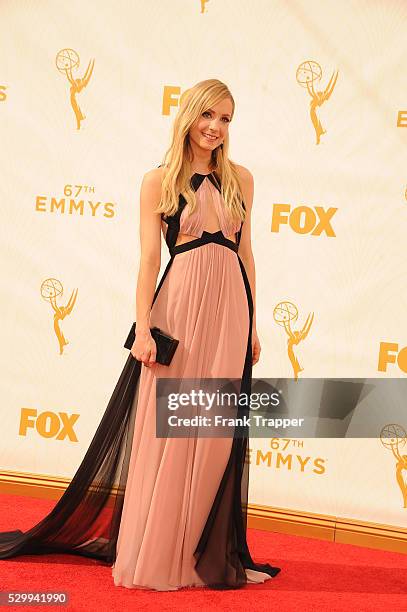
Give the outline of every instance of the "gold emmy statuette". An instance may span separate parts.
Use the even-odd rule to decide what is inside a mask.
[[[63,294],[63,288],[62,283],[57,279],[53,278],[49,278],[44,280],[41,286],[41,296],[51,304],[53,310],[54,330],[58,340],[60,351],[60,356],[63,352],[63,347],[69,343],[66,339],[60,327],[60,321],[62,320],[71,313],[76,301],[77,293],[77,288],[72,292],[67,305],[65,306],[58,306],[56,299],[61,298]]]
[[[77,102],[76,97],[88,84],[92,74],[94,66],[94,60],[92,59],[89,63],[84,76],[81,78],[73,78],[73,70],[79,68],[80,61],[78,53],[75,50],[66,48],[59,51],[56,57],[56,65],[58,70],[65,75],[70,85],[70,99],[71,105],[75,114],[77,129],[79,130],[81,126],[81,121],[87,118],[83,114]]]
[[[299,372],[303,371],[304,368],[302,368],[294,352],[294,345],[298,345],[303,340],[307,337],[309,331],[313,321],[314,313],[309,314],[305,323],[301,330],[292,330],[292,324],[298,319],[298,310],[294,303],[287,301],[278,303],[274,309],[273,316],[276,323],[284,328],[288,337],[287,344],[287,352],[293,369],[295,381],[296,379],[297,381]]]
[[[382,443],[385,448],[391,450],[396,460],[396,480],[401,490],[404,506],[404,508],[407,508],[407,454],[401,454],[400,449],[405,446],[407,439],[407,432],[402,426],[395,424],[388,424],[381,429],[380,438]]]
[[[296,72],[296,80],[299,85],[307,88],[308,93],[311,98],[310,105],[310,116],[316,135],[316,144],[320,144],[320,139],[321,135],[326,133],[317,115],[316,111],[325,101],[329,99],[334,89],[338,75],[338,71],[334,72],[331,77],[327,86],[323,91],[315,89],[314,85],[322,78],[322,71],[321,67],[317,62],[308,60],[300,64]]]

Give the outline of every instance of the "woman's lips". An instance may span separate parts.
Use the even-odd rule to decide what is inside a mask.
[[[212,142],[216,140],[217,140],[217,136],[213,136],[205,133],[202,133],[204,137],[208,140]]]

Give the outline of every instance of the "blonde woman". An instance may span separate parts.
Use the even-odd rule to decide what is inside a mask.
[[[239,588],[246,584],[262,582],[276,575],[281,568],[253,562],[246,540],[246,510],[248,491],[247,437],[200,437],[193,427],[187,437],[156,437],[156,380],[161,379],[226,378],[240,381],[240,390],[250,394],[252,366],[258,361],[261,349],[256,329],[255,304],[255,266],[252,252],[250,223],[254,183],[249,170],[229,160],[229,126],[235,111],[235,102],[227,86],[217,79],[201,81],[184,94],[174,124],[171,144],[161,166],[146,173],[141,184],[140,232],[141,252],[136,297],[136,331],[130,354],[94,438],[72,482],[50,515],[28,532],[15,531],[0,534],[0,558],[27,553],[65,552],[92,557],[110,564],[115,586],[172,591],[187,586],[207,586],[217,589]],[[154,326],[180,341],[169,366],[156,362],[157,345],[150,331]],[[156,288],[161,261],[161,235],[165,240],[171,257]]]

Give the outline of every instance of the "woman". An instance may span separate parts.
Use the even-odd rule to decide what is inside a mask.
[[[248,467],[245,462],[247,437],[207,438],[192,435],[184,438],[156,438],[156,379],[217,378],[240,379],[242,392],[250,393],[252,365],[258,361],[260,352],[255,316],[255,270],[250,241],[250,221],[253,193],[252,174],[228,159],[228,128],[236,107],[231,93],[222,82],[212,79],[200,82],[184,94],[174,125],[172,142],[161,167],[148,171],[142,180],[140,226],[141,256],[137,288],[136,333],[130,354],[94,438],[71,483],[51,513],[29,532],[14,531],[0,534],[0,558],[30,553],[65,552],[97,558],[110,564],[115,586],[172,591],[185,586],[208,586],[218,589],[238,588],[250,582],[262,582],[277,574],[281,569],[252,561],[246,540],[246,511],[248,488]],[[149,330],[155,325],[180,342],[168,367],[156,362],[156,344]],[[171,257],[154,292],[160,267],[161,231],[165,238]]]

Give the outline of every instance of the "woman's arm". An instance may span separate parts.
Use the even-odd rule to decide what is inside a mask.
[[[256,331],[256,279],[255,264],[251,244],[251,215],[253,203],[254,187],[254,183],[253,176],[247,168],[239,165],[238,168],[241,189],[246,209],[246,217],[243,224],[238,253],[244,265],[249,282],[251,290],[253,302],[253,330]]]
[[[150,313],[161,263],[161,214],[153,212],[160,202],[161,196],[162,168],[155,168],[146,173],[143,178],[140,191],[140,245],[141,249],[136,294],[136,331],[150,331]]]

